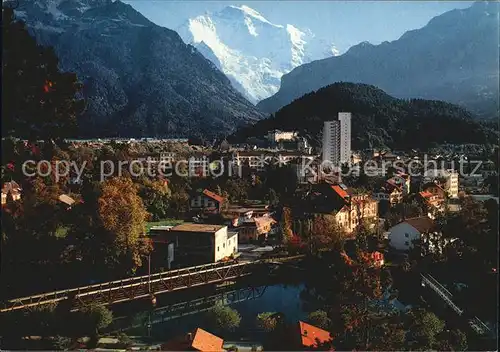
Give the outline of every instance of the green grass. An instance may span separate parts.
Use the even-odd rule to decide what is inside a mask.
[[[146,225],[146,233],[148,233],[151,228],[151,227],[158,226],[174,226],[180,224],[184,222],[183,220],[175,219],[167,219],[163,220],[154,222],[147,222]]]

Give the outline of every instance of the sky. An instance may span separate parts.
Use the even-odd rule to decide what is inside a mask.
[[[423,27],[435,16],[456,8],[465,8],[471,6],[472,1],[327,1],[292,1],[288,0],[246,1],[242,2],[229,0],[217,1],[200,0],[196,1],[162,0],[122,0],[128,3],[156,24],[175,30],[189,18],[209,12],[216,12],[229,5],[246,5],[258,11],[271,22],[284,25],[291,24],[301,29],[309,29],[315,34],[332,42],[342,52],[346,51],[349,47],[364,41],[376,44],[386,41],[396,40],[406,31]]]

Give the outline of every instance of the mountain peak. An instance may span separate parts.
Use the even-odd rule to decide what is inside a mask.
[[[271,26],[279,28],[283,28],[283,26],[274,24],[267,20],[264,16],[254,9],[253,9],[248,6],[244,5],[240,6],[231,5],[226,7],[219,12],[215,14],[215,16],[234,20],[240,20],[244,18],[248,18]]]
[[[291,24],[284,25],[271,23],[262,14],[246,5],[240,6],[228,6],[215,13],[201,15],[190,19],[176,29],[185,42],[194,44],[205,43],[199,47],[203,55],[217,65],[229,78],[242,93],[252,102],[256,102],[273,94],[279,89],[281,76],[297,66],[310,61],[331,56],[333,44],[315,37],[310,30],[302,30]]]

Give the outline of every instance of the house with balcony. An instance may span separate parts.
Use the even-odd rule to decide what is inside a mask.
[[[352,234],[357,227],[366,221],[370,222],[376,220],[378,215],[378,202],[366,193],[358,193],[341,183],[330,184],[326,182],[312,185],[298,205],[299,210],[297,213],[309,214],[309,217],[316,215],[333,215],[338,226],[347,234]]]
[[[373,199],[379,201],[379,202],[384,201],[389,203],[391,207],[397,204],[402,202],[403,198],[403,194],[402,187],[391,182],[387,181],[385,185],[381,187],[375,192],[372,195]]]
[[[277,222],[276,220],[269,216],[263,216],[259,217],[253,217],[246,219],[239,223],[234,227],[234,231],[237,231],[240,244],[241,243],[251,243],[255,241],[263,241],[267,240],[267,236],[270,234]]]
[[[426,171],[423,178],[424,183],[428,183],[433,182],[441,186],[445,191],[448,197],[453,198],[458,198],[459,188],[459,176],[457,171],[452,169],[432,169]]]
[[[192,193],[190,199],[190,210],[192,213],[203,214],[220,214],[225,199],[221,196],[207,189],[202,190],[198,190]]]

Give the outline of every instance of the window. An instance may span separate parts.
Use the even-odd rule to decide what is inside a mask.
[[[219,252],[219,245],[217,248],[217,252]]]
[[[405,233],[405,237],[408,238],[409,238],[409,234],[407,233]]]
[[[409,242],[407,241],[405,241],[405,246],[409,246]]]
[[[223,243],[223,248],[225,248],[225,243]]]

